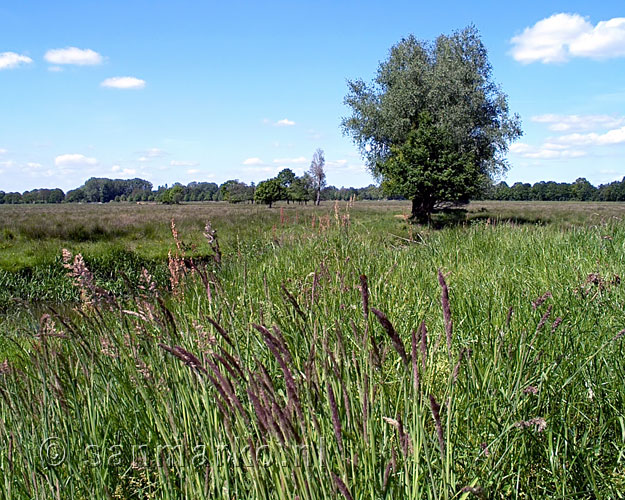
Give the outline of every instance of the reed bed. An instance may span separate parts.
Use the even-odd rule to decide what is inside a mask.
[[[50,309],[20,323],[20,331],[6,331],[0,374],[0,498],[179,498],[276,499],[623,498],[625,479],[624,359],[625,295],[620,277],[625,263],[625,226],[618,221],[565,230],[548,226],[481,223],[437,231],[404,227],[401,239],[357,217],[344,204],[316,221],[266,228],[266,245],[247,240],[248,252],[219,242],[228,228],[215,223],[199,230],[203,259],[185,241],[188,229],[173,223],[167,281],[158,284],[147,269],[123,295],[99,286],[98,276],[76,252],[65,252],[63,269],[81,301],[68,310]]]

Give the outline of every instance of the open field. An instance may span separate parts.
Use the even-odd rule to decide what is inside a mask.
[[[0,498],[247,498],[251,499],[488,498],[623,498],[625,489],[625,284],[625,205],[573,203],[476,203],[469,206],[468,221],[438,230],[412,226],[401,216],[409,211],[408,203],[392,202],[333,206],[268,208],[210,203],[180,206],[116,205],[0,207],[0,276],[5,310],[0,325]],[[61,248],[84,254],[87,271],[78,259],[69,261],[79,286],[74,286],[61,259]],[[221,264],[203,233],[208,218],[218,233]],[[173,216],[181,242],[175,243],[169,225]]]
[[[218,229],[223,250],[240,254],[254,251],[260,245],[273,245],[274,226],[291,235],[310,233],[313,215],[334,217],[333,205],[329,202],[320,207],[285,204],[269,211],[265,206],[230,204],[213,202],[173,206],[161,205],[110,204],[62,205],[0,205],[0,310],[7,310],[21,300],[62,303],[77,297],[60,264],[62,247],[81,253],[100,281],[119,293],[126,285],[125,275],[136,278],[143,267],[147,268],[161,285],[167,282],[166,258],[171,246],[170,220],[174,218],[179,229],[187,234],[188,243],[196,248],[189,253],[201,257],[206,250],[202,233],[205,222],[210,219]],[[599,225],[625,218],[625,203],[533,202],[477,202],[469,205],[466,218],[454,219],[439,217],[439,223],[466,224],[509,221],[516,224],[547,224],[562,228]],[[351,209],[355,224],[395,243],[411,236],[413,231],[401,216],[410,212],[409,202],[359,202]]]

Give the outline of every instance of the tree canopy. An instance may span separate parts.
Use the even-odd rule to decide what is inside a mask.
[[[256,188],[255,195],[255,202],[267,204],[271,208],[273,203],[286,198],[286,190],[277,178],[273,178],[265,181],[260,182]]]
[[[462,202],[478,191],[487,178],[496,176],[507,169],[506,155],[509,143],[522,134],[518,115],[510,115],[506,96],[492,80],[492,69],[477,29],[471,26],[450,35],[441,35],[433,42],[418,41],[412,34],[391,48],[389,58],[381,63],[371,85],[360,80],[348,81],[349,90],[344,102],[352,109],[352,116],[342,119],[343,132],[350,135],[358,146],[372,174],[381,181],[389,194],[397,194],[411,198],[413,216],[420,220],[427,219],[440,204]],[[462,181],[457,178],[461,173]]]

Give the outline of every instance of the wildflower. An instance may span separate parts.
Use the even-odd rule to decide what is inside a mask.
[[[523,429],[534,427],[536,428],[536,432],[540,433],[544,431],[547,427],[547,423],[544,418],[540,417],[536,417],[526,421],[521,421],[514,424],[514,426],[518,428]]]
[[[118,351],[113,342],[107,337],[100,337],[100,350],[101,354],[110,358],[115,359],[119,357]]]
[[[6,359],[1,363],[0,364],[0,375],[9,374],[11,371],[11,367],[8,361],[8,359]]]

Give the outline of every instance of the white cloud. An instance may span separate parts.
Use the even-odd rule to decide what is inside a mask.
[[[344,167],[348,165],[348,161],[344,159],[339,159],[341,160],[335,160],[326,162],[326,166],[330,168]]]
[[[111,167],[111,171],[116,175],[125,176],[129,176],[136,175],[137,171],[136,169],[124,168],[123,169],[120,165],[116,164]]]
[[[19,54],[12,52],[2,52],[0,55],[0,70],[7,69],[11,69],[19,66],[23,64],[28,64],[32,63],[32,59],[30,57]]]
[[[28,165],[26,166],[33,169],[37,169],[42,167],[42,164],[35,162],[29,162],[25,165]]]
[[[251,175],[257,178],[251,180],[256,180],[258,179],[263,180],[270,176],[276,175],[278,171],[275,167],[267,166],[258,166],[249,166],[241,170],[246,175]]]
[[[539,147],[535,147],[525,143],[515,143],[510,146],[510,153],[517,155],[523,158],[534,159],[564,159],[577,158],[588,155],[586,151],[575,149],[571,149],[567,146],[551,143],[545,143]]]
[[[545,142],[542,147],[545,149],[560,150],[565,150],[569,147],[568,146],[551,142]]]
[[[156,158],[160,158],[167,155],[167,152],[158,148],[151,148],[141,154],[143,155],[137,159],[141,162],[147,162],[151,160]]]
[[[199,163],[198,162],[184,161],[173,160],[170,162],[170,166],[179,167],[194,167],[199,165]]]
[[[510,144],[509,151],[512,153],[519,154],[523,154],[528,152],[532,150],[531,146],[525,143],[515,143],[511,145]]]
[[[302,156],[294,158],[283,158],[275,159],[274,158],[273,163],[278,164],[304,164],[308,163],[308,159]]]
[[[282,127],[286,126],[294,126],[295,124],[295,122],[286,118],[285,118],[278,121],[273,125]]]
[[[265,165],[265,161],[264,163],[260,158],[254,157],[252,158],[248,158],[243,161],[242,164],[248,166],[260,166]]]
[[[545,63],[565,62],[572,57],[586,57],[596,59],[604,59],[625,56],[625,18],[614,18],[607,21],[599,21],[595,27],[585,18],[577,14],[558,13],[539,21],[532,27],[527,27],[521,34],[510,39],[513,46],[511,53],[515,60],[526,64],[538,61]]]
[[[602,59],[614,57],[620,57],[625,56],[625,17],[615,18],[606,21],[601,21],[589,32],[584,33],[571,43],[569,49],[572,55],[580,57],[586,57]]]
[[[8,152],[6,149],[0,148],[0,155],[5,154]]]
[[[105,79],[101,84],[102,87],[121,89],[143,89],[146,84],[145,80],[139,79],[135,77],[125,76],[123,77],[113,77]]]
[[[48,71],[53,72],[62,72],[63,70],[63,68],[59,66],[49,66],[48,69]]]
[[[52,49],[47,51],[44,56],[45,60],[50,63],[57,65],[67,64],[84,66],[85,65],[100,65],[103,61],[103,57],[98,53],[90,49],[80,49],[76,47],[67,47],[62,49]]]
[[[594,133],[583,134],[577,133],[562,136],[556,139],[558,142],[566,144],[603,146],[625,143],[625,126],[619,128],[610,130],[602,134]]]
[[[535,151],[527,153],[523,155],[525,158],[544,159],[556,159],[577,158],[582,157],[587,155],[586,151],[578,150],[554,150],[542,147]]]
[[[8,160],[0,162],[0,166],[7,167],[12,167],[16,165],[16,163],[12,160]]]
[[[196,174],[200,172],[200,170],[198,169],[189,169],[185,172],[187,172],[187,174]]]
[[[531,121],[538,123],[544,123],[549,125],[549,129],[553,131],[564,132],[575,130],[579,131],[596,129],[597,128],[614,128],[619,126],[625,124],[625,117],[606,115],[568,115],[544,114],[531,117]]]
[[[93,166],[98,164],[97,160],[95,158],[87,157],[81,154],[63,154],[65,155],[60,155],[55,158],[55,166],[60,167],[72,167]]]

